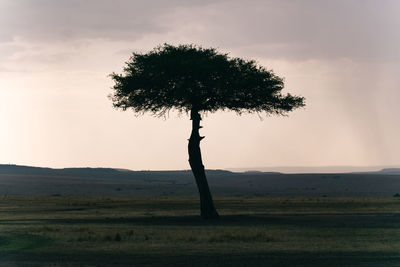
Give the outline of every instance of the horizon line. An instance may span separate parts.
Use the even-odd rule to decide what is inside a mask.
[[[354,172],[379,171],[383,169],[392,168],[400,168],[400,164],[398,165],[391,164],[389,165],[371,165],[367,166],[347,165],[330,165],[310,166],[306,166],[294,165],[263,167],[239,167],[217,168],[206,168],[206,170],[222,170],[234,172],[271,172],[294,173],[322,173],[329,172],[333,173]],[[66,169],[112,169],[124,171],[190,171],[190,168],[184,169],[136,169],[113,167],[103,167],[99,166],[93,167],[85,166],[63,167],[59,167],[37,166],[20,164],[8,163],[0,163],[0,165],[7,166],[29,167],[32,168],[43,168],[59,170]]]

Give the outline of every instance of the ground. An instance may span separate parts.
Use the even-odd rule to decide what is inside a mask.
[[[400,198],[340,198],[318,197],[216,197],[216,206],[221,216],[218,221],[204,221],[199,216],[199,200],[194,197],[68,197],[61,196],[33,197],[5,197],[0,200],[0,266],[400,266]]]

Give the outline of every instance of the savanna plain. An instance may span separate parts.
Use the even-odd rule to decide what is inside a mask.
[[[142,197],[115,196],[111,197],[55,196],[2,196],[0,202],[0,266],[400,266],[400,197],[267,197],[261,196],[215,197],[215,204],[221,216],[220,220],[202,220],[199,215],[199,201],[197,197],[174,196]]]

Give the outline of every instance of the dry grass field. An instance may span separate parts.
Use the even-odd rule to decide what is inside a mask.
[[[216,197],[216,205],[222,217],[217,221],[203,221],[198,215],[198,199],[194,197],[82,197],[32,196],[28,197],[3,197],[0,201],[0,266],[400,266],[400,198],[337,198],[313,197]]]

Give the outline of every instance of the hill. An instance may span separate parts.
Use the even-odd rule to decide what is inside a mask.
[[[57,169],[12,165],[0,165],[0,195],[98,195],[121,196],[197,195],[197,189],[191,171],[186,170],[176,171],[135,171],[105,168],[73,168]],[[272,172],[233,172],[222,170],[206,170],[212,193],[216,195],[237,196],[242,195],[255,196],[284,196],[288,195],[319,196],[390,196],[400,192],[400,172],[392,170],[384,170],[380,172],[362,173],[285,174]]]
[[[396,175],[400,175],[400,168],[384,168],[386,169],[382,169],[380,172],[381,174]]]

